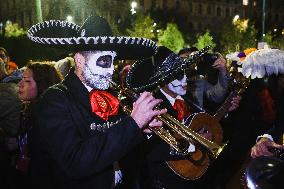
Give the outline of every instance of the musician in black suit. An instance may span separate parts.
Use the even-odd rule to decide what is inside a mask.
[[[160,106],[162,108],[166,108],[169,114],[183,123],[185,122],[188,117],[194,113],[204,111],[201,107],[186,96],[187,84],[187,78],[183,70],[174,75],[177,67],[182,67],[183,61],[180,57],[165,47],[160,46],[157,53],[153,58],[136,62],[132,67],[127,78],[127,86],[137,91],[141,91],[146,90],[153,91],[155,97],[163,100]],[[202,188],[203,178],[195,181],[190,181],[180,177],[171,170],[166,161],[173,161],[187,159],[188,157],[176,151],[165,142],[155,135],[150,135],[148,141],[149,146],[144,147],[144,155],[145,157],[143,166],[141,166],[142,170],[141,183],[143,188],[164,188],[168,189],[177,188],[181,189],[184,188]],[[198,131],[204,136],[211,140],[211,133],[206,130],[201,130]],[[187,149],[188,153],[196,151],[196,147],[194,144],[190,144]],[[232,104],[231,109],[235,109],[238,105],[239,97]],[[159,85],[163,86],[158,91],[154,89]],[[170,80],[164,81],[166,78]],[[143,69],[143,72],[138,71]]]
[[[90,16],[81,27],[64,21],[48,21],[32,26],[28,32],[28,37],[35,42],[50,46],[75,49],[75,68],[71,69],[63,82],[48,89],[43,95],[39,101],[34,112],[35,125],[32,129],[31,146],[31,175],[34,188],[81,188],[114,188],[120,181],[121,174],[118,161],[137,145],[145,141],[141,131],[149,127],[159,127],[162,123],[152,118],[165,112],[165,109],[157,110],[152,108],[162,101],[154,98],[149,92],[142,93],[135,103],[130,116],[121,112],[118,99],[112,95],[112,91],[108,90],[114,69],[113,61],[115,57],[119,59],[136,59],[143,58],[153,55],[156,49],[154,41],[142,38],[118,37],[112,36],[110,27],[103,18],[96,16]]]

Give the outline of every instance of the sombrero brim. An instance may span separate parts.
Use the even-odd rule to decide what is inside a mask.
[[[140,60],[134,63],[131,67],[126,78],[126,82],[127,86],[131,88],[137,92],[139,92],[145,88],[150,89],[149,80],[154,74],[155,69],[154,64],[151,57],[147,59],[143,60]]]
[[[150,91],[157,87],[167,83],[168,82],[175,79],[177,75],[183,72],[183,68],[185,65],[185,63],[180,57],[173,53],[173,54],[169,55],[165,61],[164,60],[164,64],[168,64],[169,63],[173,65],[169,67],[165,66],[161,68],[157,68],[155,65],[153,58],[150,58],[135,62],[132,66],[127,76],[126,81],[127,86],[133,89],[138,92],[145,91],[145,90]],[[175,61],[175,63],[173,64],[169,62]]]
[[[160,66],[155,66],[155,62],[154,58],[150,58],[138,61],[133,64],[126,78],[126,82],[127,86],[131,88],[137,92],[148,91],[152,91],[158,87],[168,83],[171,81],[176,79],[178,75],[182,74],[187,69],[208,51],[209,47],[205,47],[205,48],[192,55],[188,58],[184,60],[174,53],[169,54],[165,60],[164,60]]]
[[[88,37],[79,35],[80,26],[66,21],[50,20],[35,25],[31,27],[28,31],[27,35],[29,39],[36,43],[47,46],[55,48],[60,48],[69,49],[70,51],[87,50],[108,50],[117,52],[117,59],[143,59],[151,56],[155,54],[157,49],[157,46],[155,42],[149,39],[143,38],[134,37],[118,36],[100,36]]]

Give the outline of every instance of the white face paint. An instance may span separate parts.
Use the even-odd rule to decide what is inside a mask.
[[[116,55],[116,52],[112,51],[93,51],[88,55],[88,59],[85,63],[85,67],[82,75],[85,81],[86,85],[87,85],[92,88],[100,89],[101,90],[105,90],[109,88],[109,81],[112,77],[114,70],[114,68],[113,61]]]
[[[167,85],[169,89],[170,90],[174,93],[178,95],[185,95],[186,93],[187,82],[187,78],[185,74],[184,76],[181,80],[177,80],[177,79],[173,81]]]

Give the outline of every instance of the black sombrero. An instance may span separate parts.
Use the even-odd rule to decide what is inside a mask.
[[[144,91],[146,90],[151,91],[158,86],[162,86],[170,81],[175,79],[184,74],[184,70],[186,69],[193,63],[202,56],[208,51],[209,47],[207,47],[186,59],[183,59],[169,49],[163,46],[160,46],[157,51],[157,53],[153,57],[138,61],[133,64],[126,78],[127,86],[133,89],[138,92]]]
[[[157,46],[155,42],[149,39],[136,37],[116,36],[112,36],[112,31],[109,25],[105,19],[96,15],[88,17],[82,26],[77,25],[66,21],[54,20],[45,21],[32,26],[28,31],[27,35],[29,39],[36,43],[51,47],[60,48],[70,49],[71,51],[88,50],[104,50],[117,51],[117,59],[141,59],[149,57],[153,55],[157,51]]]

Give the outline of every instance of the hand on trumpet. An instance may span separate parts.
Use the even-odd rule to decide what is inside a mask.
[[[261,156],[272,156],[275,154],[270,150],[275,149],[284,149],[284,146],[282,145],[277,144],[273,141],[268,138],[264,137],[263,137],[252,147],[251,152],[251,157],[254,158]]]
[[[155,109],[156,106],[162,102],[162,100],[160,99],[155,99],[150,92],[143,92],[137,100],[137,101],[133,103],[133,109],[131,113],[131,117],[135,120],[139,128],[143,130],[145,132],[150,132],[147,126],[151,128],[152,127],[158,127],[162,126],[162,122],[153,118],[157,117],[156,116],[166,113],[168,111],[165,109],[160,109],[162,110]]]

